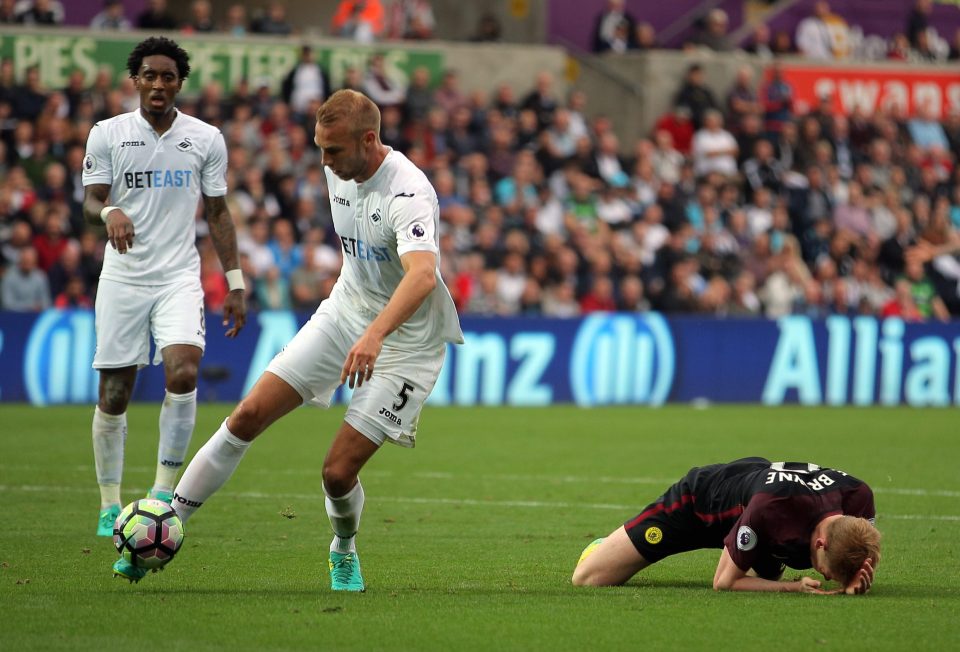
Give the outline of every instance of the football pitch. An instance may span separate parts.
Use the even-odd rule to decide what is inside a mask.
[[[0,650],[162,649],[167,650],[779,650],[960,650],[960,419],[955,410],[731,407],[601,408],[425,408],[415,451],[385,447],[361,474],[367,497],[358,544],[367,586],[366,594],[332,594],[325,563],[330,536],[320,486],[320,465],[343,410],[298,409],[254,443],[232,480],[188,522],[184,547],[169,567],[135,585],[111,577],[112,541],[94,536],[98,499],[90,438],[91,407],[36,408],[0,405]],[[711,583],[719,551],[702,551],[669,558],[638,575],[625,588],[574,588],[568,579],[583,547],[637,513],[691,467],[749,455],[834,466],[869,482],[875,491],[884,554],[872,592],[866,597],[714,593]],[[123,499],[141,497],[154,476],[159,405],[142,404],[130,408]],[[201,403],[192,450],[205,443],[231,406]]]

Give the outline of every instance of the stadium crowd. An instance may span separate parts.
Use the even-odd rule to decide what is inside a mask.
[[[648,137],[627,144],[619,142],[613,123],[629,116],[587,116],[588,97],[578,89],[561,98],[549,73],[539,73],[526,95],[502,85],[489,95],[461,91],[457,71],[449,70],[434,85],[426,68],[415,70],[407,87],[385,75],[382,58],[373,54],[366,70],[349,70],[343,84],[366,92],[382,109],[382,141],[404,153],[431,176],[441,205],[441,271],[463,314],[573,316],[604,310],[755,316],[896,315],[908,320],[944,319],[960,314],[960,114],[906,116],[897,112],[843,116],[824,104],[803,115],[794,114],[790,88],[773,60],[769,79],[757,81],[745,67],[725,97],[714,97],[695,63],[677,90],[673,110],[660,118]],[[222,128],[229,149],[228,200],[237,228],[249,300],[254,308],[312,310],[329,294],[341,264],[319,152],[312,142],[315,109],[334,88],[306,46],[299,62],[285,77],[280,95],[247,79],[228,94],[213,82],[180,103],[180,109]],[[0,61],[0,309],[21,311],[92,306],[105,244],[102,229],[83,224],[81,169],[87,135],[94,122],[138,107],[138,97],[129,79],[117,85],[107,71],[90,80],[76,70],[65,89],[43,89],[36,68],[16,80],[12,60]],[[208,310],[219,311],[228,290],[198,208],[198,247]]]

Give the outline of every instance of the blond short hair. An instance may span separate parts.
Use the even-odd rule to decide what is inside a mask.
[[[871,564],[875,569],[880,561],[880,548],[881,534],[871,522],[866,519],[852,516],[842,516],[829,524],[826,531],[827,537],[826,561],[836,580],[845,586],[853,580],[866,559],[872,559]]]
[[[361,134],[372,130],[379,138],[380,124],[380,112],[375,103],[362,93],[349,89],[342,89],[332,94],[320,107],[317,111],[317,122],[326,127],[343,120],[347,121],[355,133]]]

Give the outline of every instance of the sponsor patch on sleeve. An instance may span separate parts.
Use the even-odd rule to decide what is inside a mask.
[[[427,239],[427,234],[425,226],[420,222],[414,222],[408,226],[407,233],[408,237],[413,240],[423,241]]]
[[[757,534],[748,526],[744,525],[738,529],[737,538],[737,548],[742,551],[749,551],[756,547],[757,543]]]

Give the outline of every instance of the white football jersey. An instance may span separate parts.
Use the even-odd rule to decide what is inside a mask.
[[[439,211],[436,193],[426,176],[402,154],[391,149],[375,174],[363,183],[342,180],[325,167],[334,225],[343,251],[343,268],[330,297],[342,310],[351,310],[372,321],[388,303],[404,274],[400,256],[412,251],[428,251],[437,255],[436,286],[417,311],[389,337],[388,341],[397,346],[421,346],[447,342],[463,343],[463,338],[455,305],[439,272]]]
[[[201,193],[213,197],[226,195],[227,154],[224,139],[218,129],[198,119],[178,111],[171,128],[159,136],[138,110],[96,123],[89,133],[82,177],[83,185],[106,184],[111,186],[109,205],[119,206],[134,224],[134,245],[122,256],[108,245],[101,277],[137,285],[159,285],[171,283],[187,276],[199,277],[200,263],[195,244],[195,218]]]

